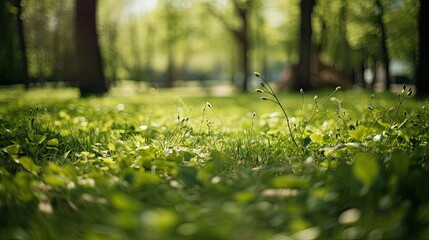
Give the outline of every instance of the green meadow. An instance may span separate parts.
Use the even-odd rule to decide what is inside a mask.
[[[2,88],[0,94],[0,239],[252,239],[256,240],[325,239],[429,239],[429,121],[429,101],[415,98],[407,88],[397,94],[372,92],[360,90],[329,90],[304,93],[282,92],[277,95],[262,89],[262,93],[233,94],[217,96],[184,88],[168,90],[149,89],[140,92],[114,91],[104,97],[79,98],[77,89],[33,89],[27,92],[12,88]]]

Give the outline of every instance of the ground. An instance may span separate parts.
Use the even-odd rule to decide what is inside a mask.
[[[357,90],[332,92],[335,89],[301,94],[286,92],[278,95],[290,119],[292,134],[288,130],[284,115],[276,104],[258,99],[271,96],[263,93],[235,94],[213,96],[211,91],[197,92],[187,87],[172,90],[144,89],[132,92],[129,88],[115,89],[105,97],[79,99],[75,89],[37,89],[24,92],[15,88],[0,89],[0,149],[0,239],[272,239],[345,239],[428,238],[429,210],[429,185],[420,183],[428,182],[428,101],[408,96],[408,88],[398,95]],[[290,140],[293,134],[298,146]]]

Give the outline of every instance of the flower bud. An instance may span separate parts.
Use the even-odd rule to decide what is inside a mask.
[[[263,90],[259,89],[255,89],[255,92],[262,93],[263,93]]]
[[[258,77],[258,78],[262,77],[259,75],[261,74],[257,72],[253,72],[254,76]]]

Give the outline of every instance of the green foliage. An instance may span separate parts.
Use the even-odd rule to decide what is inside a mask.
[[[415,99],[406,90],[398,96],[353,91],[323,92],[311,93],[311,102],[303,94],[285,93],[276,94],[276,101],[283,105],[290,122],[288,130],[286,116],[279,112],[278,106],[257,100],[254,94],[245,94],[219,98],[193,96],[194,92],[180,92],[181,98],[176,97],[171,90],[131,96],[115,93],[103,98],[79,99],[76,92],[65,90],[53,100],[46,97],[56,95],[52,90],[32,90],[28,93],[0,90],[0,154],[0,238],[25,239],[319,239],[380,239],[401,238],[428,239],[429,209],[428,195],[429,167],[428,124],[429,114],[427,101]],[[291,140],[290,129],[294,132],[297,145]]]
[[[149,84],[162,84],[171,61],[170,71],[177,75],[178,80],[230,80],[239,77],[238,56],[233,38],[226,26],[235,28],[241,24],[232,0],[219,2],[188,0],[99,0],[98,5],[98,30],[105,75],[112,83],[119,79],[145,81]],[[376,23],[377,10],[373,0],[351,1],[317,1],[313,17],[314,43],[323,44],[320,55],[321,59],[339,68],[348,71],[353,67],[360,67],[363,62],[371,68],[380,58],[379,28]],[[55,81],[74,82],[77,69],[73,61],[67,61],[74,57],[73,40],[74,0],[23,0],[25,32],[29,65],[29,73],[32,80],[40,82],[55,80]],[[289,64],[298,62],[299,0],[249,1],[235,0],[241,6],[251,2],[252,7],[247,17],[249,26],[248,36],[251,41],[248,60],[252,66],[264,72],[267,77],[275,77]],[[385,9],[384,21],[387,29],[389,55],[394,60],[401,60],[412,66],[415,62],[417,50],[417,17],[419,9],[418,0],[386,1],[381,1]],[[21,67],[15,23],[10,24],[11,20],[15,19],[17,10],[9,1],[3,1],[0,5],[0,50],[0,65],[2,80],[10,79],[12,83],[20,82]],[[221,15],[221,21],[213,14],[213,10]]]
[[[371,185],[379,174],[379,165],[377,155],[372,153],[362,153],[357,155],[356,154],[353,165],[353,170],[354,176],[364,184],[364,185],[369,186]]]

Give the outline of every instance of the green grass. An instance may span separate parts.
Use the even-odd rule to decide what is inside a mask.
[[[286,92],[277,95],[289,118],[292,131],[291,135],[281,109],[274,103],[260,100],[258,93],[214,97],[183,90],[165,90],[134,93],[115,92],[106,97],[79,99],[75,89],[38,89],[27,92],[12,88],[0,89],[0,235],[0,239],[423,239],[429,238],[429,192],[428,101],[407,97],[407,90],[400,96],[393,94],[375,94],[365,91],[339,91],[327,100],[332,91],[321,91],[302,94]],[[298,146],[290,139],[293,134]]]

